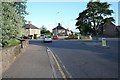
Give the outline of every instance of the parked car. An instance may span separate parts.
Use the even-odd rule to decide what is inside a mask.
[[[27,36],[23,36],[23,39],[31,39],[31,37]]]
[[[59,38],[58,37],[56,34],[54,37],[53,35],[53,38],[54,40]]]
[[[45,35],[43,34],[41,34],[40,37],[42,39],[44,39]]]
[[[52,40],[51,36],[45,36],[43,40],[44,44],[46,42],[52,42]]]

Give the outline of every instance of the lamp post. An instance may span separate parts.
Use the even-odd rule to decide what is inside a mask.
[[[57,34],[57,26],[56,28],[56,36]]]
[[[56,30],[55,35],[58,35],[58,31],[56,26]],[[61,12],[57,12],[56,14],[57,16],[57,20],[59,16],[57,15]],[[59,21],[57,21],[55,22],[59,23]],[[59,25],[59,24],[58,23],[58,25]]]

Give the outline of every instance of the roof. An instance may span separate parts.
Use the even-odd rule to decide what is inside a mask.
[[[120,32],[120,26],[118,26],[116,27],[119,32]]]
[[[58,26],[54,28],[51,30],[56,30],[54,29],[61,30],[62,29],[67,30],[61,26]]]
[[[105,25],[102,23],[101,22],[100,27],[108,26],[112,25],[116,27],[117,26],[113,23],[107,24],[109,25]]]
[[[31,29],[29,28],[34,29],[39,29],[39,28],[31,24],[25,24],[25,29]]]
[[[119,25],[115,27],[120,27],[120,25]]]

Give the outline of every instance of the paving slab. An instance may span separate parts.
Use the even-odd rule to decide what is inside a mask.
[[[29,45],[29,46],[25,52],[19,56],[16,60],[10,67],[7,71],[3,73],[2,77],[5,78],[50,78],[54,77],[52,75],[52,68],[51,68],[49,59],[46,48],[47,47],[35,45]]]

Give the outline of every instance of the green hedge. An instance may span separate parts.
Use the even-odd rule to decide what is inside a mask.
[[[6,46],[13,46],[21,43],[20,42],[20,41],[16,39],[11,39],[7,41],[8,45]]]
[[[91,39],[89,35],[85,36],[81,36],[80,39]]]
[[[66,38],[64,39],[78,39],[78,37],[74,35],[71,35]]]
[[[79,39],[86,40],[87,39],[91,39],[89,35],[85,36],[83,36],[83,35],[79,37]],[[78,36],[74,35],[71,35],[66,38],[64,39],[78,39]]]

